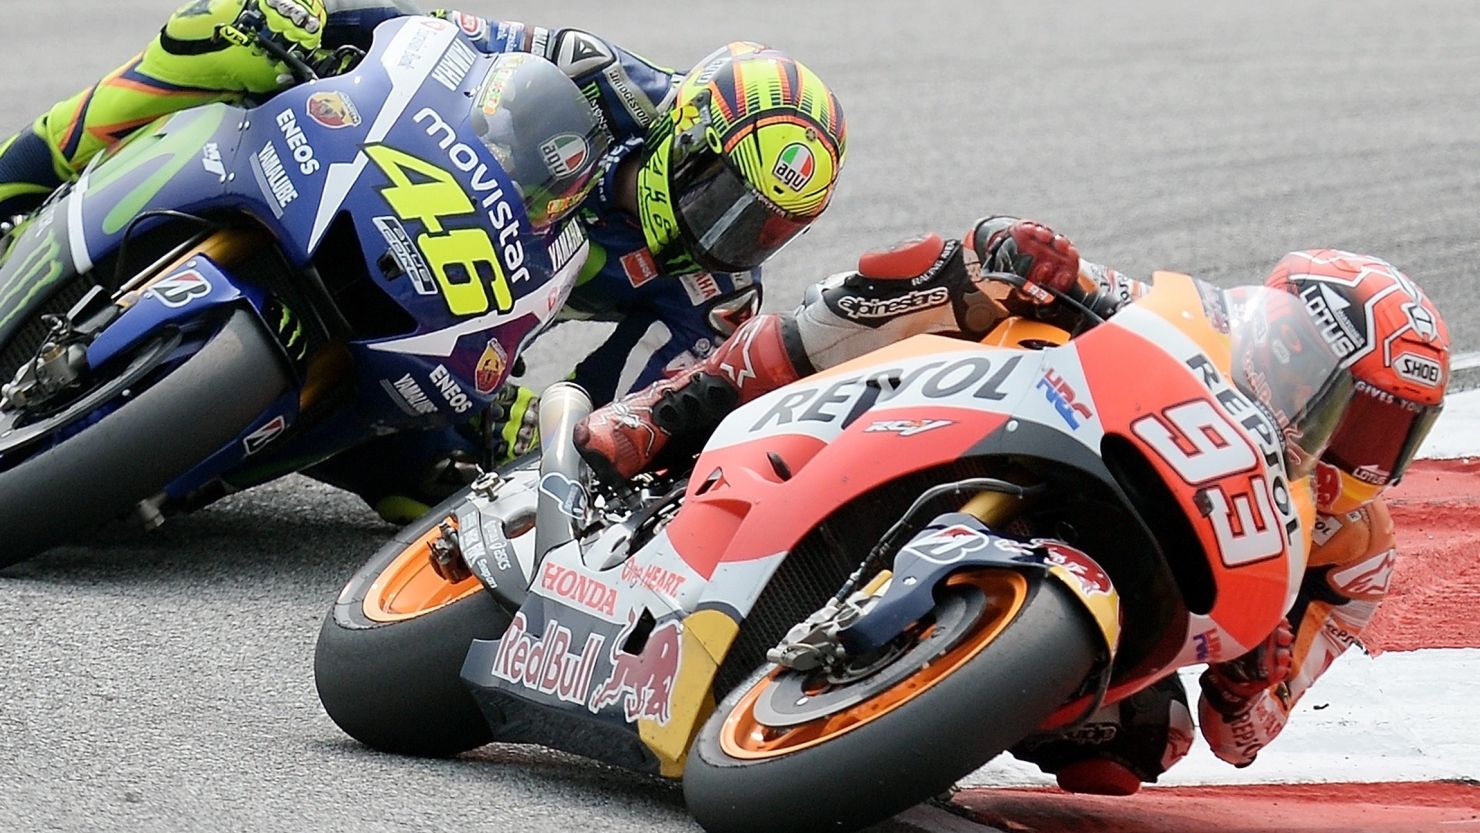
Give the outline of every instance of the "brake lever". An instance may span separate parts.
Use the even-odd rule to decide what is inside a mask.
[[[301,83],[319,80],[319,75],[298,54],[296,50],[280,43],[266,27],[266,20],[259,10],[248,8],[242,12],[234,23],[218,26],[215,33],[217,38],[245,48],[259,46],[272,57],[285,64],[294,78]]]

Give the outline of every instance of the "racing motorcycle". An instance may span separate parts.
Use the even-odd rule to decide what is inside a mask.
[[[1288,460],[1274,415],[1231,377],[1232,343],[1267,343],[1260,288],[1231,311],[1228,293],[1166,272],[1148,295],[1074,338],[1047,323],[1009,318],[980,343],[934,336],[913,337],[763,396],[729,415],[691,466],[641,476],[623,486],[592,484],[571,442],[572,428],[591,408],[580,389],[559,384],[542,401],[540,458],[484,477],[380,550],[344,587],[323,626],[316,650],[316,683],[325,710],[347,734],[377,749],[419,755],[451,755],[491,741],[538,744],[640,771],[683,779],[688,808],[709,832],[858,829],[925,800],[1019,741],[1071,728],[1103,704],[1116,702],[1187,665],[1234,658],[1267,636],[1293,601],[1306,561],[1314,512],[1310,477]]]
[[[0,567],[41,551],[64,536],[130,512],[149,525],[234,491],[311,465],[375,436],[467,422],[492,398],[524,346],[554,319],[584,262],[590,245],[569,215],[593,180],[606,141],[580,91],[554,65],[529,55],[482,56],[454,24],[428,18],[404,18],[381,25],[367,54],[348,48],[343,74],[320,79],[302,59],[262,36],[261,44],[291,65],[302,84],[249,108],[219,104],[187,110],[146,127],[100,158],[12,234],[0,270],[0,380],[5,380],[0,415]]]

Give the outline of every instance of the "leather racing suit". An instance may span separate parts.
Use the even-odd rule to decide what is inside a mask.
[[[1031,226],[1046,246],[1045,228],[1011,218],[991,217],[978,222],[960,243],[931,235],[861,258],[858,269],[834,275],[807,289],[802,304],[792,312],[753,317],[707,359],[682,374],[596,411],[575,437],[584,455],[602,477],[622,479],[654,464],[696,451],[724,415],[744,401],[913,335],[936,334],[979,340],[1010,310],[1049,319],[1067,312],[1060,305],[1025,308],[1003,283],[979,280],[983,271],[1012,271],[1028,278],[1022,251],[1005,256],[989,251],[1007,228]],[[1288,619],[1295,633],[1289,676],[1251,696],[1202,695],[1197,722],[1217,757],[1241,768],[1283,729],[1292,708],[1339,655],[1358,642],[1389,587],[1396,555],[1393,522],[1381,498],[1350,515],[1318,515],[1307,572]],[[1175,674],[1125,700],[1106,707],[1069,733],[1031,736],[1012,751],[1058,777],[1061,785],[1074,791],[1125,795],[1152,781],[1187,754],[1193,741],[1193,720],[1181,680]],[[1144,294],[1150,287],[1109,268],[1082,260],[1075,254],[1078,287],[1094,308],[1108,312]],[[1216,684],[1204,673],[1203,689]]]
[[[600,404],[704,357],[760,306],[759,270],[742,274],[659,275],[637,219],[617,206],[615,179],[619,162],[640,150],[649,125],[664,111],[681,76],[584,31],[495,21],[456,12],[437,12],[460,27],[484,53],[531,52],[553,61],[576,82],[614,138],[605,174],[582,209],[581,219],[591,243],[591,255],[560,318],[616,321],[616,330],[574,368],[573,378]],[[94,156],[162,115],[217,101],[237,101],[274,92],[272,81],[245,80],[210,46],[208,18],[234,19],[244,0],[201,0],[178,9],[149,48],[91,86],[39,116],[31,127],[0,143],[0,220],[34,210],[55,188],[75,179]],[[472,461],[483,459],[485,438],[476,430],[465,427],[382,437],[312,470],[313,476],[357,492],[389,519],[407,521],[463,481]],[[390,18],[419,13],[410,0],[326,0],[325,49],[346,45],[369,48],[374,28]],[[510,386],[494,425],[495,457],[513,457],[536,442],[535,400],[530,391]]]

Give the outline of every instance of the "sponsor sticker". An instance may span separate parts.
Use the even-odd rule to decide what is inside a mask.
[[[423,389],[409,373],[395,381],[381,380],[380,384],[396,405],[409,415],[414,417],[427,416],[437,413],[438,408],[429,398]]]
[[[589,710],[594,714],[620,701],[624,717],[630,724],[644,718],[661,725],[667,725],[671,718],[672,696],[681,661],[682,643],[680,626],[675,622],[666,623],[653,630],[640,654],[630,654],[621,649],[639,621],[634,618],[621,635],[610,644],[609,652],[613,671],[593,694],[588,704]]]
[[[1074,389],[1052,369],[1048,369],[1035,386],[1044,391],[1047,401],[1051,403],[1058,414],[1071,429],[1076,430],[1081,426],[1083,420],[1092,419],[1094,415],[1090,408],[1078,401]]]
[[[485,395],[492,394],[504,376],[508,363],[507,353],[501,344],[497,339],[490,339],[484,352],[477,363],[475,375],[475,386],[479,393]]]
[[[286,418],[280,415],[244,438],[243,443],[244,449],[247,456],[255,455],[282,435],[287,428]]]
[[[260,189],[276,217],[281,218],[286,208],[298,198],[296,186],[286,171],[274,143],[270,139],[251,159],[251,164]]]
[[[643,586],[670,600],[676,600],[681,592],[687,580],[685,576],[656,564],[638,565],[629,559],[621,566],[621,579],[630,586]]]
[[[359,126],[362,122],[361,116],[354,102],[347,94],[337,91],[315,93],[309,97],[306,106],[307,115],[321,126],[331,129],[341,129]]]
[[[816,162],[812,151],[805,143],[795,142],[782,149],[772,173],[793,191],[800,192],[809,184],[816,172]]]
[[[499,642],[499,649],[491,671],[492,676],[518,686],[574,704],[585,705],[591,689],[596,665],[601,659],[605,637],[598,633],[590,633],[579,651],[571,651],[574,640],[571,630],[552,618],[547,624],[541,637],[532,637],[528,632],[528,622],[524,612],[518,612]]]
[[[874,421],[863,433],[893,433],[903,437],[912,437],[939,428],[955,424],[954,420],[926,419],[913,419],[909,420],[898,420]]]
[[[207,172],[217,176],[220,182],[225,182],[228,178],[219,149],[218,143],[211,142],[204,145],[202,151],[202,166]]]
[[[541,572],[540,586],[546,596],[563,601],[574,608],[608,619],[615,617],[618,592],[616,588],[578,569],[547,561]]]
[[[477,60],[476,53],[464,40],[458,39],[453,41],[432,73],[434,79],[450,91],[457,91],[471,71]]]
[[[161,280],[152,286],[148,291],[167,307],[178,309],[186,306],[197,299],[208,296],[212,290],[212,285],[202,274],[194,270],[189,270]]]
[[[1411,353],[1401,353],[1394,359],[1393,366],[1395,372],[1401,377],[1407,380],[1427,387],[1436,388],[1440,386],[1443,376],[1443,369],[1438,362],[1430,358],[1421,356]]]
[[[644,248],[619,258],[623,269],[633,287],[638,288],[659,276],[656,262],[648,249]]]
[[[973,553],[986,549],[994,539],[968,526],[957,524],[929,533],[909,542],[902,552],[907,552],[921,559],[938,564],[952,564]]]
[[[461,12],[453,11],[450,16],[452,22],[456,23],[461,31],[467,36],[475,41],[481,40],[486,37],[489,27],[488,20],[480,16],[466,14]]]
[[[465,414],[472,408],[473,402],[466,394],[453,375],[444,365],[439,365],[430,373],[430,381],[456,414]]]
[[[555,177],[560,178],[569,177],[581,168],[590,158],[590,147],[583,137],[572,133],[565,133],[556,136],[543,143],[540,148],[546,166]]]
[[[389,251],[395,261],[410,279],[417,294],[425,296],[437,295],[438,291],[436,280],[421,253],[415,247],[401,222],[393,217],[386,216],[373,218],[372,222],[385,240]]]
[[[943,305],[949,302],[949,293],[946,287],[936,287],[931,289],[917,290],[896,297],[884,299],[876,299],[853,296],[845,296],[837,300],[837,307],[845,317],[854,320],[889,318],[911,312]]]
[[[715,277],[708,273],[697,273],[681,276],[680,281],[692,304],[698,306],[721,295],[722,291]]]

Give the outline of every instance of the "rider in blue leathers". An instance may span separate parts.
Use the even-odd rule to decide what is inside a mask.
[[[486,53],[529,52],[553,61],[579,86],[614,139],[603,177],[580,209],[592,253],[561,317],[617,321],[616,331],[576,366],[572,377],[600,404],[704,358],[760,306],[759,263],[807,226],[828,204],[844,154],[846,129],[836,99],[809,70],[778,52],[752,44],[733,44],[712,54],[688,75],[658,66],[586,31],[489,20],[456,12],[433,13],[457,25]],[[369,47],[375,26],[395,17],[419,13],[409,0],[197,0],[179,8],[142,55],[37,119],[33,126],[0,144],[0,220],[33,210],[54,189],[75,178],[93,156],[160,115],[199,104],[271,95],[290,79],[260,48],[232,44],[220,32],[250,10],[264,16],[268,35],[317,55],[330,66],[334,47]],[[358,493],[390,520],[407,521],[468,477],[475,463],[513,458],[536,444],[537,400],[529,390],[510,385],[491,412],[469,426],[383,438],[339,456],[309,473]],[[768,177],[787,168],[765,117],[778,115],[805,124],[818,169],[801,194],[784,193]],[[727,143],[708,157],[683,144],[684,110]],[[762,158],[758,166],[731,153],[753,142]],[[744,81],[732,67],[745,64]]]

